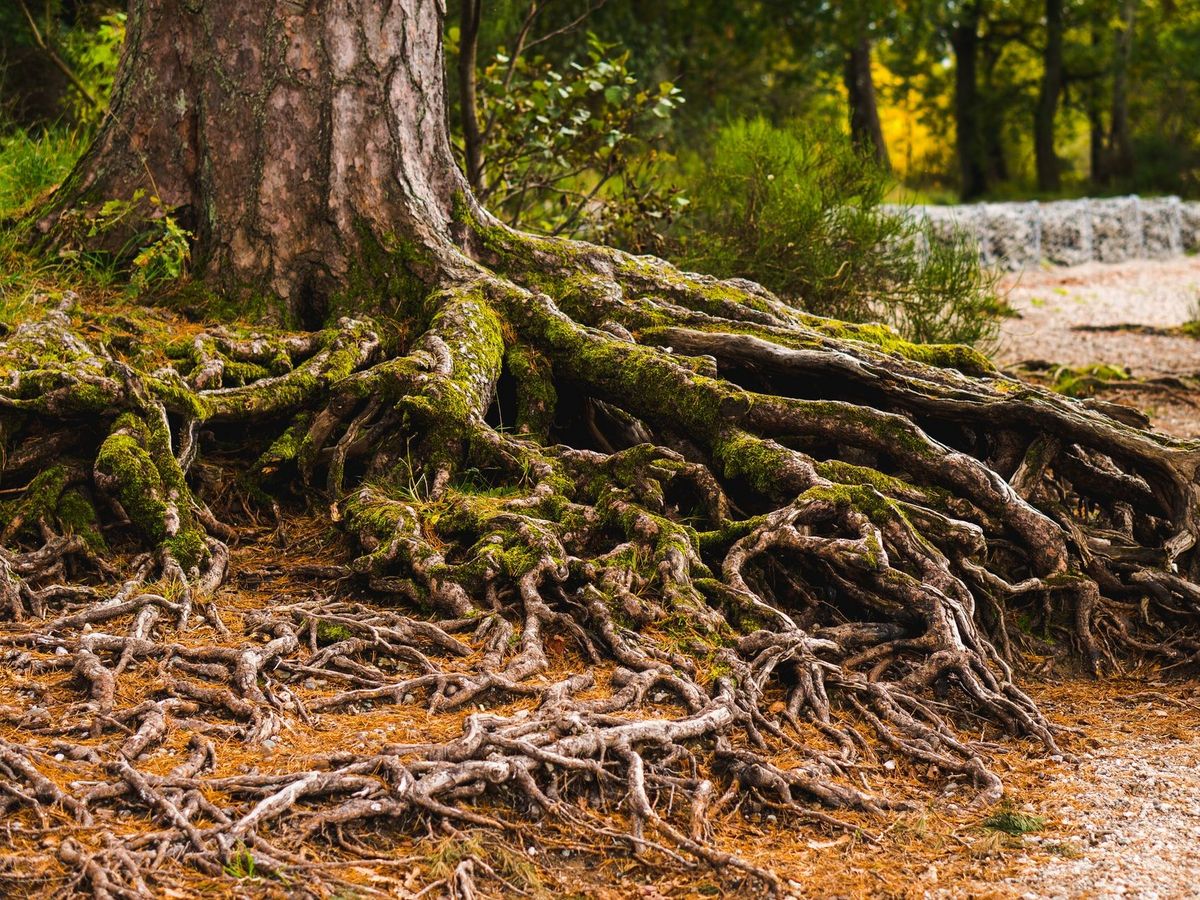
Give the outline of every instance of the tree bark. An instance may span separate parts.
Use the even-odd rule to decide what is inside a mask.
[[[861,28],[854,42],[846,53],[843,76],[848,98],[850,131],[853,141],[860,151],[875,160],[876,164],[889,171],[891,166],[878,111],[876,92],[872,70],[872,50],[869,35]]]
[[[1055,140],[1055,126],[1059,101],[1063,83],[1063,40],[1065,27],[1064,0],[1045,0],[1044,10],[1046,33],[1046,40],[1043,56],[1043,73],[1034,121],[1034,137],[1037,179],[1039,191],[1050,192],[1059,190],[1061,183]]]
[[[960,173],[960,196],[965,201],[977,199],[985,193],[988,187],[986,154],[983,136],[984,124],[981,120],[980,99],[978,89],[978,61],[980,45],[979,30],[981,15],[978,3],[971,3],[963,10],[962,17],[952,28],[951,43],[955,58],[955,78],[954,107],[956,142]]]
[[[126,45],[105,126],[40,225],[50,232],[62,211],[93,208],[108,200],[131,200],[138,190],[159,198],[196,236],[197,275],[216,287],[269,298],[284,318],[312,325],[322,322],[369,260],[406,242],[437,248],[450,236],[454,197],[467,194],[448,142],[439,3],[307,2],[291,0],[243,5],[224,0],[133,0],[128,20]],[[111,248],[128,243],[128,231],[110,234]]]

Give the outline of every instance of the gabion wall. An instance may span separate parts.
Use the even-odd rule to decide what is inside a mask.
[[[958,232],[977,239],[984,262],[1015,270],[1046,261],[1057,265],[1074,265],[1090,261],[1114,262],[1145,258],[1166,258],[1200,250],[1200,202],[1183,202],[1177,197],[1147,199],[1132,196],[1112,198],[1040,202],[987,203],[956,206],[918,206],[906,208],[907,213],[927,219],[934,234],[948,239]]]

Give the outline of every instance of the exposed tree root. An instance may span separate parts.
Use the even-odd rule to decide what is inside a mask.
[[[909,346],[883,328],[848,326],[798,313],[753,285],[684,275],[657,261],[475,225],[488,271],[459,259],[416,317],[423,329],[411,342],[362,317],[314,334],[211,329],[162,346],[145,330],[123,346],[84,336],[116,324],[64,302],[0,342],[0,426],[4,444],[0,562],[0,640],[7,679],[23,699],[0,714],[29,740],[0,742],[0,811],[42,835],[71,820],[87,835],[43,844],[70,875],[63,888],[111,897],[149,896],[164,860],[183,861],[215,876],[252,862],[258,873],[322,880],[311,840],[354,848],[354,827],[453,822],[513,829],[530,816],[556,816],[596,839],[744,873],[771,890],[777,876],[716,848],[705,825],[720,810],[743,803],[837,829],[839,809],[876,812],[893,804],[856,784],[876,745],[945,775],[966,775],[986,803],[1003,792],[981,745],[961,736],[965,716],[1057,751],[1054,733],[1010,668],[1022,651],[1056,642],[1098,672],[1132,654],[1190,663],[1199,655],[1195,485],[1200,446],[1149,433],[1090,406],[1008,379],[967,348]],[[325,509],[360,551],[351,563],[307,572],[324,589],[247,612],[235,627],[215,597],[230,572],[229,545],[257,514],[276,517],[283,536],[298,498]],[[460,734],[397,742],[371,739],[360,751],[297,754],[283,773],[233,772],[221,759],[235,744],[288,749],[292,729],[328,716],[395,705],[465,713]],[[465,859],[440,889],[470,897],[476,877],[504,881],[480,859]],[[138,837],[97,837],[114,815],[131,813],[147,823]],[[161,751],[175,734],[188,734],[187,757],[169,768]],[[8,858],[0,882],[22,873]],[[781,765],[781,749],[805,761]]]

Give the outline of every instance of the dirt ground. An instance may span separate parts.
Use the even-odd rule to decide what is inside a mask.
[[[870,793],[910,804],[878,816],[839,814],[849,829],[779,820],[768,810],[728,809],[709,823],[717,846],[777,872],[792,898],[1146,898],[1200,898],[1200,683],[1169,671],[1143,670],[1099,681],[1048,674],[1024,685],[1061,730],[1062,756],[1049,756],[1032,745],[980,733],[971,736],[987,744],[989,764],[1005,782],[1002,805],[979,808],[970,785],[886,756],[853,774]],[[643,898],[759,897],[763,891],[651,850],[638,858],[614,838],[611,855],[599,855],[565,824],[520,820],[504,833],[471,827],[413,836],[376,834],[330,863],[347,886],[340,898],[444,896],[427,890],[468,855],[493,868],[495,876],[476,870],[480,897]],[[1200,372],[1200,340],[1162,334],[1075,331],[1076,325],[1133,323],[1163,329],[1187,321],[1200,290],[1200,259],[1031,272],[1009,280],[1009,301],[1021,316],[1005,322],[999,358],[1005,365],[1035,357],[1071,365],[1129,364],[1138,376]],[[313,756],[413,734],[435,737],[462,728],[458,716],[432,715],[408,705],[324,716],[321,727],[295,729],[281,746],[222,752],[232,770],[291,771]],[[25,869],[30,858],[46,855],[45,871],[32,880],[0,879],[0,896],[53,896],[62,876],[44,847],[32,840],[37,825],[28,814],[0,820],[0,875]],[[228,585],[218,602],[236,634],[243,614],[287,599],[289,587],[273,575],[276,546],[239,548],[240,581]],[[165,860],[161,896],[295,897],[298,885],[247,876],[232,887]],[[1157,427],[1182,435],[1200,436],[1200,412],[1184,392],[1116,390],[1102,395],[1150,412]],[[292,557],[324,564],[328,543],[318,527],[287,536]],[[11,673],[0,673],[0,714],[30,703],[30,685]],[[184,750],[181,735],[154,751],[153,764],[167,770]],[[121,817],[103,825],[114,834],[145,827],[143,819]],[[72,699],[64,681],[38,702]],[[154,688],[149,675],[146,685],[126,678],[123,689],[135,692]],[[6,731],[0,715],[0,737],[24,741],[30,736]],[[306,696],[322,689],[306,681],[296,689]],[[61,777],[85,778],[66,761]],[[612,811],[611,827],[623,828],[620,810]]]
[[[1188,321],[1200,318],[1200,256],[1162,261],[1142,260],[1116,264],[1091,263],[1075,267],[1038,269],[1007,276],[1000,286],[1017,315],[1004,321],[995,358],[1007,367],[1031,360],[1078,367],[1100,364],[1127,367],[1136,379],[1200,375],[1200,340],[1168,332]],[[1104,393],[1104,399],[1129,404],[1147,413],[1159,429],[1179,436],[1200,437],[1200,393],[1163,384],[1143,388],[1123,383]],[[1102,331],[1084,330],[1124,325],[1136,327],[1124,330]]]

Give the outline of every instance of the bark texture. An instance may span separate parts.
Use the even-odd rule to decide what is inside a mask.
[[[440,25],[442,3],[304,2],[285,0],[240,5],[213,0],[133,0],[130,11],[126,49],[103,130],[40,227],[60,239],[62,212],[89,210],[108,200],[130,200],[139,189],[159,198],[197,237],[198,275],[215,287],[268,298],[292,319],[318,325],[367,262],[403,238],[428,247],[445,245],[451,225],[453,199],[465,185],[452,157],[447,132]],[[107,239],[114,250],[129,238],[120,229]]]
[[[345,279],[360,312],[315,329],[281,330],[239,321],[188,326],[149,306],[111,310],[51,302],[0,340],[3,509],[0,548],[0,654],[18,694],[0,706],[0,810],[29,841],[0,871],[10,886],[39,872],[55,890],[121,898],[155,893],[168,861],[227,878],[247,870],[337,890],[336,862],[374,856],[364,842],[456,823],[518,832],[537,816],[570,823],[584,845],[718,867],[731,891],[780,890],[777,874],[718,849],[710,823],[733,810],[772,811],[788,823],[847,830],[846,809],[873,815],[894,804],[860,779],[882,750],[927,776],[963,777],[987,804],[1004,791],[986,759],[991,740],[1013,734],[1056,752],[1055,731],[1013,676],[1023,650],[1057,653],[1099,671],[1132,654],[1190,665],[1200,654],[1196,484],[1200,445],[1152,434],[1131,410],[1070,400],[1007,378],[968,347],[909,345],[885,327],[848,325],[802,313],[751,282],[685,274],[654,258],[509,230],[475,207],[444,146],[437,4],[397,0],[390,4],[139,6],[115,122],[159,63],[173,90],[204,82],[226,98],[229,127],[265,114],[263,127],[227,135],[201,104],[189,131],[186,102],[136,126],[155,182],[212,211],[201,272],[219,283],[259,273],[291,299],[289,274],[328,257],[328,278],[352,271],[361,222],[372,239],[393,236],[366,280]],[[140,179],[111,125],[58,202],[59,209],[119,170]],[[211,146],[259,156],[252,193],[213,191]],[[340,559],[301,562],[291,534],[306,514],[341,529]],[[268,88],[262,72],[324,58],[335,75],[323,93],[299,77]],[[276,550],[252,572],[236,572],[237,541],[263,541],[273,521]],[[241,588],[284,571],[290,587],[255,600],[221,588],[233,576]],[[289,118],[324,109],[331,119],[305,135],[281,126]],[[440,887],[468,896],[473,865],[463,863]],[[397,707],[422,716],[397,734],[381,730]],[[403,299],[393,293],[400,270],[425,287]],[[244,91],[206,70],[230,75],[245,67]],[[291,245],[310,228],[329,243]],[[332,747],[302,741],[320,726]],[[304,160],[334,175],[309,181]]]

